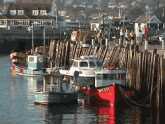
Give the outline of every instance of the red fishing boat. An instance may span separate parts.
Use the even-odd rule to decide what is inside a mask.
[[[97,70],[95,73],[95,85],[93,86],[85,87],[81,87],[80,90],[82,92],[90,98],[90,100],[97,104],[101,104],[105,103],[112,107],[115,107],[118,103],[122,103],[122,96],[128,96],[128,97],[133,95],[133,90],[132,90],[129,88],[128,87],[126,81],[127,83],[127,72],[125,69],[117,68],[113,68],[109,69],[107,68],[103,68],[105,69]],[[122,93],[121,91],[122,88]]]

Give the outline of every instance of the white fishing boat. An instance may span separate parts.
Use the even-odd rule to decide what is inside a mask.
[[[69,70],[62,69],[58,70],[60,71],[60,74],[69,76],[74,77],[72,78],[81,84],[79,85],[90,85],[90,83],[88,82],[94,83],[95,75],[95,73],[96,69],[100,68],[102,65],[101,61],[100,61],[94,56],[82,56],[78,59],[73,59],[73,63]]]

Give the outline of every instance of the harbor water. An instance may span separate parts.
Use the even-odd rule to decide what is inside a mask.
[[[34,95],[35,91],[40,87],[39,83],[42,83],[40,79],[37,78],[18,76],[13,75],[10,71],[10,61],[8,55],[0,55],[0,124],[151,124],[151,112],[145,109],[130,105],[130,106],[124,108],[120,108],[117,112],[115,117],[112,113],[111,115],[112,108],[107,107],[103,107],[87,106],[81,104],[61,105],[43,106],[34,104]]]

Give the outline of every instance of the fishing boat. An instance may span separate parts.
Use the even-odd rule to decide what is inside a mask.
[[[133,94],[134,94],[132,89],[128,88],[126,81],[127,81],[127,72],[125,69],[119,68],[102,68],[104,69],[96,70],[95,75],[95,86],[93,87],[81,87],[80,90],[81,92],[90,97],[91,101],[93,100],[94,103],[103,104],[110,105],[108,106],[114,107],[122,103],[122,95],[120,91],[120,88],[124,89],[123,90],[122,94],[128,96],[133,96]]]
[[[46,51],[45,38],[45,28],[43,28],[43,46],[34,47],[33,30],[33,23],[32,25],[32,48],[30,52],[26,51],[28,53],[21,52],[17,52],[15,51],[11,52],[10,56],[11,62],[11,69],[15,74],[29,76],[37,76],[46,75],[52,73],[53,70],[54,72],[54,68],[48,68],[47,65]]]
[[[45,105],[54,104],[61,104],[76,103],[77,101],[77,91],[75,87],[69,82],[68,81],[70,80],[64,81],[66,80],[62,80],[62,78],[56,77],[55,79],[51,76],[50,84],[49,85],[47,84],[46,86],[46,80],[44,79],[43,83],[43,87],[40,91],[36,91],[35,94],[35,99],[34,103],[37,104]]]
[[[15,52],[14,52],[10,54],[11,64],[11,68],[12,72],[13,72],[18,75],[33,76],[39,76],[47,74],[46,70],[47,70],[45,66],[46,66],[45,63],[46,62],[44,56],[39,54],[27,55],[27,56],[22,53],[22,54]]]
[[[63,75],[65,75],[73,77],[74,81],[79,83],[80,86],[93,85],[94,85],[95,73],[96,69],[100,68],[102,64],[100,60],[98,60],[96,56],[92,56],[92,55],[90,56],[82,56],[78,59],[73,59],[73,63],[69,70],[61,69],[60,68],[60,73]]]

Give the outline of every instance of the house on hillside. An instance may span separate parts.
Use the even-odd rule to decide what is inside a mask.
[[[138,17],[135,21],[134,30],[135,30],[135,34],[139,32],[139,30],[142,31],[143,35],[145,32],[145,28],[148,28],[149,30],[149,34],[151,35],[155,34],[160,31],[163,27],[163,25],[161,21],[154,15],[155,16],[142,16]]]

